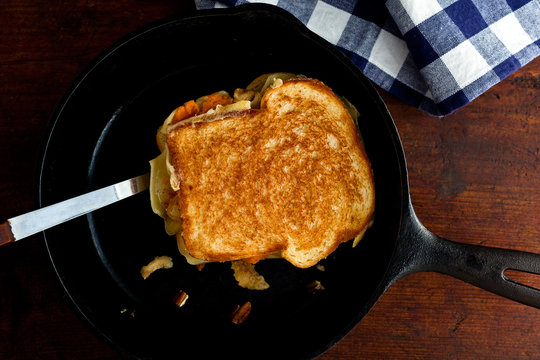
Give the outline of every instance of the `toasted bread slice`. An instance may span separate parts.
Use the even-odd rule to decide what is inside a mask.
[[[195,258],[208,261],[225,261],[252,258],[262,258],[277,252],[294,265],[303,268],[312,266],[335,250],[339,244],[355,237],[365,231],[372,219],[374,211],[374,185],[371,167],[352,119],[342,101],[324,83],[311,79],[299,78],[285,81],[268,89],[262,98],[260,108],[226,113],[210,120],[185,122],[170,128],[167,138],[167,144],[174,175],[179,181],[178,197],[182,223],[182,232],[187,250]]]

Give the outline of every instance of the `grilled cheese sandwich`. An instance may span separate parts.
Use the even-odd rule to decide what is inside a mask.
[[[374,210],[374,185],[371,167],[347,105],[320,81],[283,74],[258,77],[248,88],[235,91],[235,102],[219,105],[209,111],[174,122],[176,109],[167,119],[158,132],[158,144],[163,153],[152,161],[151,199],[154,211],[165,219],[167,233],[176,235],[180,251],[191,264],[217,261],[246,260],[253,263],[263,258],[281,256],[297,267],[306,268],[316,264],[335,250],[340,243],[353,239],[357,242],[372,222]]]

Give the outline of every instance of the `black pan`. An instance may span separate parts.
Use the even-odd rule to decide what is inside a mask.
[[[275,7],[263,5],[249,5],[226,10],[201,11],[186,17],[167,19],[131,34],[106,51],[87,68],[66,94],[53,117],[41,163],[38,198],[42,206],[149,171],[148,161],[158,154],[155,142],[156,129],[173,108],[185,101],[221,89],[230,90],[246,85],[259,74],[277,71],[298,73],[320,79],[357,106],[361,114],[359,126],[374,170],[376,187],[376,222],[354,250],[348,242],[321,263],[325,269],[297,269],[282,260],[263,261],[256,267],[272,286],[261,293],[236,286],[229,264],[209,264],[200,272],[187,264],[177,251],[174,238],[165,235],[162,220],[150,211],[148,193],[141,194],[45,232],[47,247],[58,276],[77,311],[114,347],[129,358],[294,358],[312,358],[322,353],[348,333],[366,314],[388,287],[399,278],[416,271],[439,271],[532,306],[540,307],[540,292],[508,280],[502,273],[507,268],[540,273],[540,255],[459,244],[442,239],[426,230],[415,217],[409,198],[405,158],[395,126],[385,106],[371,84],[348,59],[328,43],[309,31],[291,15]],[[158,271],[145,281],[139,274],[140,267],[158,255],[173,256],[174,269]],[[247,301],[252,302],[252,313],[242,325],[233,325],[228,316],[236,306]],[[191,296],[180,309],[171,300],[180,288]],[[305,286],[318,279],[326,289],[310,295]]]

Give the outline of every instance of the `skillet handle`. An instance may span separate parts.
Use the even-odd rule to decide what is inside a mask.
[[[413,272],[433,271],[449,275],[491,292],[536,308],[540,308],[540,290],[520,283],[510,279],[503,273],[507,270],[515,270],[535,274],[540,274],[540,254],[505,249],[458,243],[444,239],[430,232],[418,220],[411,208],[409,219],[405,225],[402,234],[407,241],[402,241],[397,256],[402,266],[398,268],[396,279]]]

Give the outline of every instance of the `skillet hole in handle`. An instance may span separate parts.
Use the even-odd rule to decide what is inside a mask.
[[[506,280],[522,286],[524,286],[540,291],[540,274],[532,272],[519,270],[517,269],[509,268],[503,271],[503,275]]]

